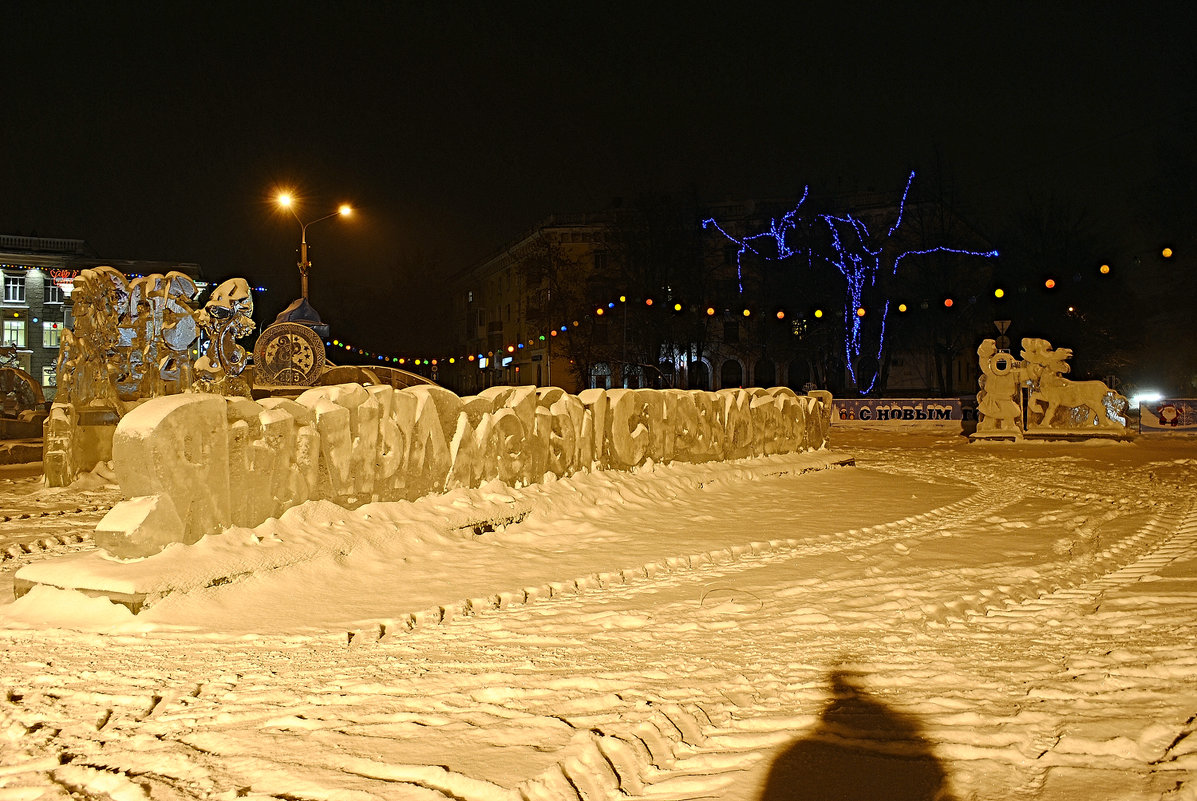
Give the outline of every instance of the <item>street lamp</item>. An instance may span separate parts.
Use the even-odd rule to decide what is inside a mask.
[[[279,206],[290,211],[300,225],[301,231],[301,239],[300,258],[297,265],[301,276],[301,297],[306,301],[308,297],[308,276],[311,265],[308,256],[308,247],[306,239],[306,229],[315,223],[338,216],[349,216],[352,212],[352,208],[347,204],[342,204],[336,211],[305,223],[299,216],[294,207],[294,199],[289,193],[283,192],[276,197]]]

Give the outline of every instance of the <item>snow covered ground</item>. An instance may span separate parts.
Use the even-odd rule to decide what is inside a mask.
[[[520,490],[501,487],[348,511],[318,503],[199,544],[177,568],[190,591],[170,594],[135,616],[122,606],[42,587],[12,603],[14,570],[90,548],[90,530],[117,494],[110,488],[50,492],[16,473],[0,483],[0,798],[560,799],[635,798],[670,799],[924,798],[998,800],[1197,799],[1197,440],[1142,438],[1133,443],[970,444],[947,432],[886,432],[836,427],[828,451],[727,464],[661,466],[631,474],[583,475]],[[231,580],[208,587],[203,565],[224,565]],[[487,532],[482,521],[519,520]],[[829,467],[849,455],[856,467]]]

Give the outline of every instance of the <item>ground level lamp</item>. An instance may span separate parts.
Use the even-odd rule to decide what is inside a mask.
[[[349,216],[352,212],[352,208],[347,204],[342,204],[338,210],[324,216],[305,222],[301,219],[295,209],[293,197],[288,193],[283,192],[276,197],[279,206],[290,211],[300,225],[301,233],[300,255],[298,265],[301,278],[301,296],[304,300],[308,300],[308,279],[310,264],[308,257],[308,245],[306,239],[306,229],[315,223],[338,216]]]

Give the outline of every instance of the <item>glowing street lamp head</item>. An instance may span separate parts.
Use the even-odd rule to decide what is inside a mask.
[[[350,216],[353,211],[352,207],[348,204],[341,204],[337,212],[342,216]]]
[[[276,199],[279,206],[283,208],[290,208],[293,202],[293,198],[291,194],[286,192],[282,192],[278,194]]]

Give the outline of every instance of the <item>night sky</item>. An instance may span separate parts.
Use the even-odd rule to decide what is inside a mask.
[[[1197,69],[1192,40],[1197,18],[1183,3],[905,3],[849,4],[655,3],[282,3],[26,3],[5,8],[0,233],[83,238],[103,257],[196,261],[212,280],[241,275],[270,290],[258,303],[265,322],[300,291],[295,261],[300,226],[272,206],[276,187],[292,187],[302,199],[301,216],[312,220],[348,201],[360,211],[352,221],[332,219],[311,227],[312,301],[343,338],[386,352],[433,346],[450,338],[425,313],[440,279],[493,253],[549,214],[607,209],[615,198],[662,191],[691,191],[706,199],[796,196],[808,183],[814,190],[869,188],[900,193],[908,169],[937,170],[951,182],[979,230],[998,237],[1030,195],[1051,194],[1094,215],[1135,249],[1169,233],[1154,230],[1171,152],[1193,160]],[[1191,242],[1197,210],[1181,208]]]

